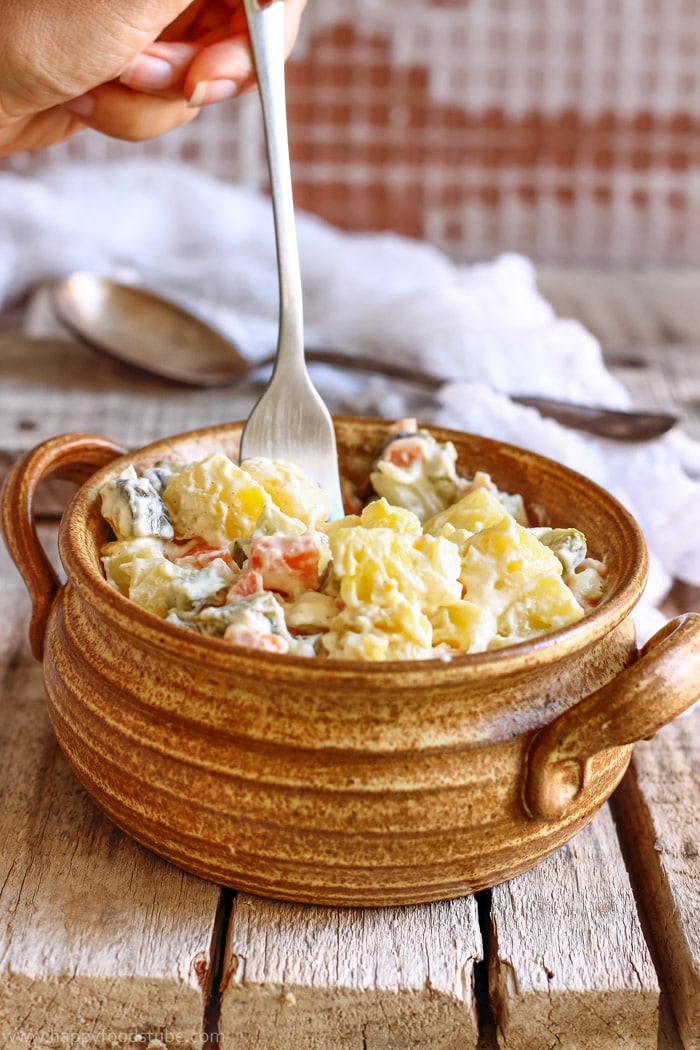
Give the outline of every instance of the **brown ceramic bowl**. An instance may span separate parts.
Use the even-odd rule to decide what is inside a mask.
[[[98,489],[130,461],[143,466],[165,456],[194,460],[218,448],[236,457],[240,424],[194,432],[154,444],[123,459],[123,450],[99,436],[60,436],[37,447],[16,464],[3,493],[3,516],[6,541],[33,598],[32,644],[43,661],[50,714],[58,740],[85,789],[114,822],[147,847],[190,872],[247,891],[276,898],[335,905],[386,905],[435,900],[469,893],[517,875],[563,844],[591,819],[625,773],[633,741],[650,736],[694,701],[700,690],[700,616],[691,614],[671,622],[638,653],[630,613],[642,594],[647,572],[646,546],[635,522],[610,495],[578,474],[530,452],[479,437],[432,428],[437,439],[455,441],[463,474],[485,468],[505,490],[521,492],[528,503],[543,506],[552,525],[577,525],[587,534],[591,554],[605,557],[610,568],[606,595],[598,608],[574,625],[520,646],[452,659],[377,664],[303,659],[238,648],[169,624],[138,608],[106,584],[98,555],[107,532],[99,511]],[[49,472],[84,482],[61,521],[60,551],[68,582],[60,586],[33,529],[32,507],[37,484]],[[343,473],[363,479],[387,429],[382,420],[338,419],[336,424]]]

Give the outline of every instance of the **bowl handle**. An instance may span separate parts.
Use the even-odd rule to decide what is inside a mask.
[[[658,730],[692,705],[700,696],[700,613],[687,613],[671,620],[652,637],[641,650],[635,663],[534,735],[528,751],[523,792],[524,807],[530,818],[557,822],[587,787],[592,757],[602,751],[651,738]]]
[[[127,450],[103,437],[89,434],[66,434],[47,440],[26,453],[15,463],[5,481],[2,491],[2,527],[7,547],[14,562],[25,581],[32,603],[32,612],[29,633],[33,655],[41,661],[47,620],[53,602],[60,587],[60,581],[37,535],[34,513],[34,497],[39,482],[50,474],[58,478],[82,484],[98,469],[124,454]]]

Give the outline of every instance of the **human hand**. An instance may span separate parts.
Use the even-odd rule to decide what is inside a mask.
[[[0,155],[47,146],[65,140],[82,127],[90,127],[112,137],[136,141],[152,138],[191,120],[201,107],[250,89],[256,83],[242,0],[106,0],[99,4],[77,4],[72,0],[5,0],[0,9]],[[306,0],[285,0],[286,54],[292,50]]]

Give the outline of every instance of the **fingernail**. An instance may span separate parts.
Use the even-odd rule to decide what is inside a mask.
[[[188,101],[188,107],[197,108],[232,98],[238,94],[239,86],[237,82],[225,79],[209,81],[201,81],[197,84]]]
[[[176,73],[172,65],[165,59],[150,55],[140,55],[123,71],[119,79],[122,84],[143,89],[161,90],[166,89],[172,85]]]
[[[62,108],[80,119],[87,119],[93,115],[95,107],[95,98],[89,93],[83,95],[63,103]]]

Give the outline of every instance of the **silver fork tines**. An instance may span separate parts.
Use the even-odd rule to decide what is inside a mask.
[[[304,353],[302,290],[295,222],[287,128],[284,69],[284,2],[278,0],[261,7],[257,0],[244,0],[262,106],[273,209],[279,277],[280,316],[276,361],[270,381],[249,415],[241,436],[240,461],[259,456],[292,461],[322,487],[331,503],[331,519],[342,517],[343,511],[335,433],[330,413],[312,383],[307,370]]]

